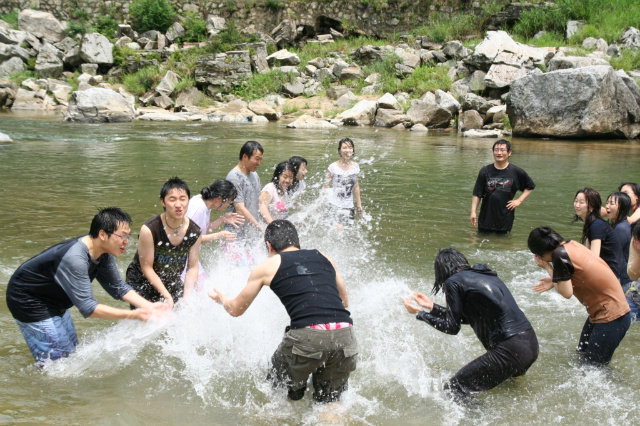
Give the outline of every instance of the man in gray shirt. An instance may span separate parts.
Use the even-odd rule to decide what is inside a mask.
[[[56,360],[72,353],[79,341],[68,309],[75,305],[84,317],[111,319],[134,319],[147,321],[155,310],[164,306],[160,303],[153,304],[139,295],[120,278],[115,259],[124,253],[129,240],[131,219],[127,213],[117,208],[106,208],[99,211],[93,219],[89,234],[63,242],[51,247],[22,264],[11,277],[6,292],[7,305],[18,325],[36,361],[41,364],[48,360]],[[94,278],[113,298],[120,299],[140,308],[136,310],[115,308],[96,302],[91,283]]]
[[[264,229],[259,220],[259,196],[262,189],[259,176],[256,172],[262,161],[264,150],[258,142],[254,141],[248,141],[242,147],[240,152],[238,164],[227,174],[226,179],[232,182],[237,189],[238,193],[232,204],[228,208],[228,212],[241,214],[245,219],[245,223],[238,228],[227,225],[226,230],[237,233],[237,240],[243,241],[260,239],[262,233]]]

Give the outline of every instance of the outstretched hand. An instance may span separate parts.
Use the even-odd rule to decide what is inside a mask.
[[[411,300],[407,297],[403,298],[403,300],[405,307],[409,313],[416,314],[422,311],[422,307],[430,310],[433,309],[433,301],[427,296],[421,293],[412,292],[412,296],[415,301],[419,306],[415,306]]]
[[[233,226],[239,229],[239,225],[243,225],[245,221],[245,219],[243,215],[236,213],[226,213],[226,214],[222,216],[224,222]]]
[[[541,278],[539,283],[534,286],[534,290],[539,293],[542,293],[547,291],[554,287],[551,277],[543,277],[545,278]]]
[[[224,300],[226,300],[226,296],[223,292],[218,289],[214,289],[214,291],[212,292],[208,292],[208,296],[216,302],[220,304],[224,304]]]

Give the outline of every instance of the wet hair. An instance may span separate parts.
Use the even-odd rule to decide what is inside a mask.
[[[262,153],[264,153],[264,150],[260,143],[256,141],[247,141],[242,147],[240,151],[239,158],[239,160],[242,160],[244,155],[246,154],[248,158],[251,158],[255,151],[257,150],[261,152]]]
[[[440,291],[447,279],[462,269],[467,269],[470,267],[467,260],[463,254],[456,250],[451,248],[440,249],[437,255],[434,264],[435,277],[434,286],[432,290],[432,294],[436,294]]]
[[[296,191],[299,184],[297,177],[300,168],[303,164],[307,165],[308,163],[306,159],[302,157],[298,156],[292,156],[288,161],[292,168],[293,174],[293,181],[288,190],[289,193],[292,193]]]
[[[510,142],[504,139],[500,139],[493,144],[492,151],[495,150],[496,145],[506,145],[507,147],[507,151],[510,152],[512,151],[512,147]]]
[[[618,207],[618,214],[615,221],[611,220],[612,227],[614,227],[620,223],[626,220],[630,212],[631,208],[631,200],[627,193],[620,192],[611,193],[607,198],[608,201],[611,197],[617,203]]]
[[[288,161],[284,161],[277,164],[274,170],[274,173],[271,181],[279,192],[283,192],[280,186],[280,176],[286,171],[291,171],[293,174],[293,169],[291,165]],[[295,172],[294,174],[294,180],[295,178]]]
[[[541,226],[531,231],[528,238],[528,246],[531,252],[539,256],[543,256],[547,252],[552,252],[564,241],[564,238],[551,228],[547,226]]]
[[[237,190],[233,183],[225,179],[217,180],[209,186],[202,189],[200,193],[203,200],[211,200],[220,197],[223,203],[230,199],[234,199],[237,195]]]
[[[637,199],[636,205],[632,206],[633,209],[640,207],[640,185],[636,183],[630,182],[624,182],[622,183],[621,183],[618,189],[618,191],[622,191],[622,187],[626,186],[626,185],[630,186]]]
[[[132,221],[130,216],[122,209],[115,207],[107,207],[99,210],[92,220],[89,233],[92,238],[98,238],[100,229],[104,231],[109,235],[113,234],[119,226],[125,223],[131,225]]]
[[[342,145],[346,143],[350,144],[353,149],[353,153],[355,154],[355,145],[353,141],[350,138],[346,137],[345,137],[338,142],[338,153],[342,147]]]
[[[186,193],[188,198],[190,198],[190,191],[188,186],[185,181],[176,176],[171,178],[163,184],[160,194],[160,199],[163,200],[168,194],[172,189],[183,189]]]
[[[638,221],[636,221],[631,227],[631,232],[632,238],[634,238],[638,240],[640,240],[640,220]]]
[[[289,220],[279,219],[271,222],[267,227],[265,231],[264,238],[265,242],[268,242],[276,253],[279,253],[289,247],[293,246],[299,249],[300,247],[299,239],[297,231],[294,225]]]
[[[581,189],[576,192],[576,196],[581,193],[584,194],[589,211],[584,221],[584,223],[581,241],[584,244],[586,240],[590,226],[595,220],[601,218],[601,212],[602,203],[600,195],[595,189],[586,187]],[[582,219],[576,214],[574,217],[574,222]]]

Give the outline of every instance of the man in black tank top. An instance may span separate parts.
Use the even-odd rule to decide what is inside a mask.
[[[311,375],[314,388],[313,397],[317,402],[330,402],[338,400],[347,386],[350,373],[355,370],[358,348],[353,329],[353,322],[347,309],[348,301],[346,286],[333,261],[316,250],[301,250],[297,232],[293,224],[286,220],[274,220],[267,228],[264,236],[270,257],[251,272],[246,286],[235,299],[230,300],[224,293],[216,289],[208,295],[224,307],[231,316],[240,316],[245,312],[264,286],[269,286],[280,299],[291,319],[281,343],[272,358],[272,365],[268,378],[275,386],[282,384],[287,386],[289,399],[298,400],[304,396],[309,375]]]

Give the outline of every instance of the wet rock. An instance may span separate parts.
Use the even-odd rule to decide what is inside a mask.
[[[287,128],[304,129],[318,129],[322,130],[329,129],[337,129],[337,126],[326,121],[326,120],[308,115],[305,114],[299,117],[294,121],[286,125]]]
[[[96,88],[91,88],[86,90],[73,92],[69,102],[68,111],[64,121],[95,123],[102,122],[129,122],[133,120],[135,114],[133,109],[128,101],[120,94],[110,89]]]
[[[472,130],[467,130],[462,132],[462,137],[483,138],[500,138],[503,134],[501,131],[497,130],[470,129]]]
[[[507,109],[514,135],[574,138],[603,138],[618,137],[635,138],[640,132],[640,106],[637,99],[638,95],[630,90],[621,76],[608,66],[591,66],[575,69],[568,69],[523,77],[512,84]]]
[[[426,101],[414,100],[406,114],[410,119],[413,124],[422,124],[429,127],[433,127],[444,128],[449,126],[452,116],[448,110],[434,103]]]
[[[387,109],[402,110],[401,106],[397,100],[393,95],[389,93],[385,93],[384,95],[377,100],[378,108]]]
[[[427,127],[421,124],[416,124],[412,126],[410,130],[413,132],[417,132],[426,133],[429,131]]]
[[[374,126],[379,127],[393,127],[399,124],[403,124],[403,125],[411,123],[411,119],[401,110],[389,109],[378,108],[375,117]]]
[[[340,121],[345,125],[371,125],[374,121],[377,108],[377,102],[374,101],[362,100],[355,105],[350,109],[339,114],[336,119]]]
[[[266,117],[270,121],[277,121],[279,118],[278,113],[271,107],[262,100],[253,100],[248,105],[248,109],[257,115]]]

